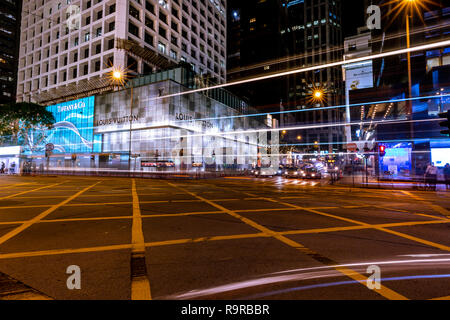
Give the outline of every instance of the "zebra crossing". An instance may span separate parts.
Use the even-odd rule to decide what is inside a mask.
[[[325,182],[324,180],[309,180],[295,179],[291,179],[280,177],[274,177],[270,178],[255,178],[254,180],[259,182],[271,184],[277,186],[292,186],[313,187],[318,187],[322,186]]]

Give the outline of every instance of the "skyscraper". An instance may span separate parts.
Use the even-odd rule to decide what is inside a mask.
[[[289,64],[289,69],[325,64],[341,60],[343,52],[342,47],[343,42],[342,35],[341,0],[321,1],[307,0],[303,1],[295,0],[293,1],[282,1],[286,11],[284,26],[281,32],[289,48],[291,58]],[[286,109],[297,110],[319,108],[338,105],[343,102],[342,72],[340,68],[325,68],[312,72],[302,73],[289,77],[288,94]],[[325,127],[309,130],[301,135],[304,144],[317,146],[322,143],[329,144],[322,149],[331,152],[340,148],[343,139],[342,127]],[[329,109],[325,110],[319,109],[318,111],[298,112],[295,118],[295,123],[310,124],[329,124],[343,121],[343,112],[339,109]]]
[[[97,82],[112,71],[112,66],[128,68],[131,74],[144,74],[171,67],[180,62],[189,63],[197,73],[207,75],[214,82],[221,83],[225,81],[226,59],[226,10],[225,1],[211,0],[147,0],[143,1],[95,0],[84,1],[76,0],[60,0],[56,1],[30,0],[25,3],[22,10],[21,45],[19,64],[17,100],[32,100],[49,101],[85,89],[99,89]]]
[[[342,37],[341,0],[331,1],[300,0],[234,1],[230,0],[228,7],[229,30],[228,47],[228,62],[229,66],[228,79],[236,80],[257,75],[263,75],[315,65],[325,64],[342,58]],[[291,111],[280,116],[280,125],[288,126],[296,124],[327,123],[343,121],[343,112],[335,110],[322,110],[301,112],[301,110],[334,105],[343,102],[341,68],[327,68],[316,72],[303,73],[292,76],[261,81],[235,89],[242,96],[247,96],[251,104],[268,112],[279,111]],[[287,141],[297,141],[300,136],[303,143],[312,145],[316,142],[334,142],[334,149],[338,149],[344,133],[340,127],[320,129],[311,129],[303,133],[289,131],[285,137]],[[320,100],[312,99],[316,88],[320,93]],[[326,150],[333,151],[333,143]]]
[[[20,19],[22,0],[0,0],[0,104],[15,101],[17,80],[17,69],[19,45]]]
[[[228,28],[227,47],[228,51],[227,74],[227,80],[232,81],[254,76],[272,73],[280,70],[284,67],[273,61],[289,54],[286,46],[282,43],[281,30],[284,11],[280,1],[276,0],[261,1],[257,0],[228,0]],[[284,94],[285,83],[284,79],[278,79],[271,81],[261,81],[231,88],[241,96],[247,98],[249,102],[260,109],[269,110],[278,108],[280,99]]]

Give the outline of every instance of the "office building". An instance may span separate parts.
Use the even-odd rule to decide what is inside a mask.
[[[0,0],[0,104],[2,104],[15,101],[16,94],[17,76],[18,57],[19,47],[20,17],[22,0]]]
[[[226,6],[224,0],[141,0],[137,1],[99,0],[82,1],[78,0],[31,0],[25,2],[22,11],[17,99],[21,101],[35,101],[46,104],[63,99],[78,98],[87,93],[94,94],[102,92],[108,87],[106,77],[115,67],[127,70],[130,76],[146,74],[173,67],[180,62],[188,63],[199,74],[203,75],[211,82],[223,83],[226,79]]]

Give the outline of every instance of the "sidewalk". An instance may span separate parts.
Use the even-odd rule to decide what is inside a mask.
[[[348,186],[360,188],[387,189],[406,189],[422,191],[433,191],[431,190],[426,190],[424,182],[419,180],[415,181],[397,180],[382,180],[378,181],[378,179],[374,177],[369,177],[366,184],[366,177],[361,175],[356,175],[354,176],[349,176],[341,178],[341,179],[333,184],[336,186]],[[443,192],[447,191],[444,183],[439,182],[436,187],[436,191]]]

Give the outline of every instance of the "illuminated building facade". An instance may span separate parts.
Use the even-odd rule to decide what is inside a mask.
[[[56,122],[43,141],[32,150],[25,148],[24,152],[38,167],[45,163],[45,146],[51,143],[54,149],[49,161],[50,170],[87,169],[128,170],[144,172],[164,171],[221,170],[231,169],[238,170],[250,169],[257,161],[258,147],[268,144],[254,130],[268,128],[260,117],[249,114],[251,110],[246,104],[235,96],[222,89],[188,94],[179,94],[187,89],[182,82],[185,78],[184,73],[192,71],[185,68],[177,68],[130,80],[127,87],[117,91],[50,106],[48,108],[56,116]]]

